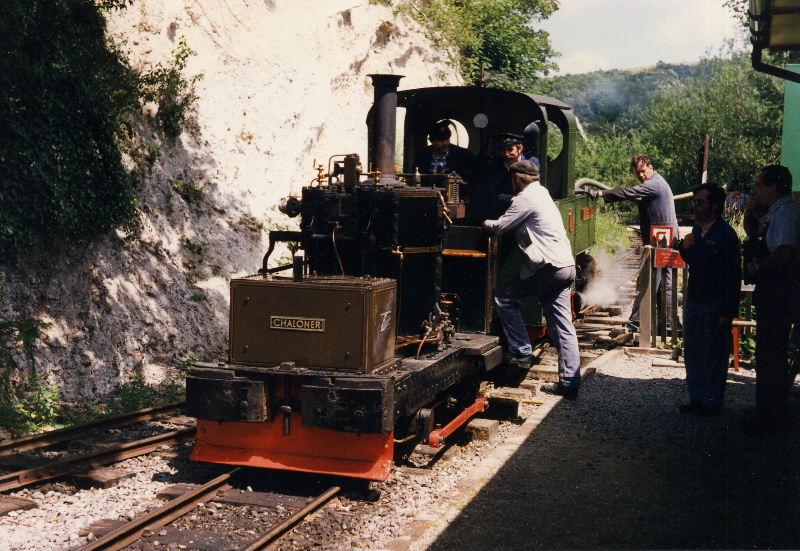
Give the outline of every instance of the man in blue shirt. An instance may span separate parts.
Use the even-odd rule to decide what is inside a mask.
[[[518,279],[501,289],[496,290],[494,302],[513,358],[511,363],[523,368],[530,367],[532,347],[520,310],[522,304],[536,297],[540,300],[547,323],[549,338],[558,351],[559,363],[559,384],[542,390],[571,399],[576,399],[580,383],[580,358],[576,332],[572,319],[571,300],[571,286],[575,278],[575,264],[571,246],[559,211],[546,189],[539,182],[539,169],[530,161],[517,161],[509,167],[515,192],[510,207],[497,219],[486,219],[482,225],[489,234],[500,235],[514,231],[518,247],[523,255],[523,263]]]
[[[734,230],[722,218],[725,200],[725,191],[716,185],[702,184],[693,190],[694,223],[691,234],[687,235],[680,244],[680,253],[689,266],[688,291],[686,295],[683,324],[686,378],[690,402],[679,407],[680,413],[691,413],[704,417],[719,413],[723,401],[729,357],[731,349],[731,322],[738,314],[741,279],[741,257],[739,239]]]
[[[634,200],[638,202],[641,235],[644,245],[648,244],[651,226],[670,226],[673,231],[673,236],[678,237],[678,227],[672,190],[667,182],[654,168],[650,157],[646,155],[637,155],[632,158],[631,167],[641,185],[604,190],[587,189],[583,192],[593,197],[602,197],[605,202],[613,202],[623,200]],[[629,321],[629,327],[635,331],[639,326],[639,311],[645,288],[644,282],[637,280],[637,291]],[[657,291],[662,283],[666,284],[667,297],[671,291],[671,269],[655,268],[655,290]],[[670,311],[671,303],[667,301],[667,319],[671,319]]]
[[[792,176],[786,166],[770,165],[761,169],[756,180],[755,196],[748,202],[744,217],[744,227],[750,238],[763,240],[765,252],[763,258],[750,260],[745,267],[755,281],[754,302],[756,309],[756,415],[752,425],[754,430],[773,432],[781,429],[786,419],[786,406],[796,373],[788,358],[790,337],[793,326],[797,319],[800,294],[800,206],[791,198]]]

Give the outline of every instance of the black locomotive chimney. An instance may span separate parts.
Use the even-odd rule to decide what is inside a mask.
[[[394,174],[396,121],[397,93],[399,82],[403,75],[378,74],[371,74],[374,91],[374,99],[372,111],[370,154],[370,170],[378,170],[385,174]]]

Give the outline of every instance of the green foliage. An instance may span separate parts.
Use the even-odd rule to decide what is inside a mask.
[[[188,81],[181,75],[191,50],[181,41],[169,66],[158,66],[147,74],[132,69],[122,52],[106,40],[102,9],[121,9],[131,3],[127,0],[5,0],[0,3],[0,91],[0,258],[9,258],[27,249],[51,249],[62,243],[94,239],[116,228],[134,236],[140,230],[135,177],[124,168],[122,151],[130,151],[135,119],[144,100],[160,101],[158,120],[166,136],[176,137],[195,98],[189,89],[199,76]],[[151,165],[156,158],[151,151],[144,152]]]
[[[198,359],[192,355],[190,355],[185,358],[183,362],[177,366],[177,369],[180,374],[185,375],[188,373],[189,369],[195,365],[198,361]]]
[[[544,75],[557,66],[550,60],[554,55],[547,32],[535,29],[533,23],[547,18],[558,7],[557,0],[405,0],[398,6],[400,11],[408,14],[428,29],[437,45],[455,53],[454,57],[463,78],[469,84],[480,84],[482,63],[485,69],[485,85],[528,90]]]
[[[645,147],[641,140],[638,132],[633,132],[626,134],[608,132],[604,133],[590,134],[588,140],[578,142],[576,149],[576,176],[592,178],[613,187],[635,183],[635,178],[630,168],[630,161],[633,155],[641,152]]]
[[[647,111],[647,125],[643,133],[643,140],[652,156],[659,161],[659,169],[677,193],[689,190],[698,183],[697,164],[697,150],[701,146],[704,134],[710,134],[714,141],[709,163],[709,180],[725,184],[751,181],[759,166],[777,161],[779,156],[782,115],[782,81],[752,70],[748,56],[738,53],[730,59],[714,58],[700,62],[708,68],[709,78],[692,78],[683,85],[667,89],[653,100]]]
[[[16,388],[14,396],[0,399],[0,426],[7,427],[18,432],[29,432],[42,427],[52,426],[57,423],[61,413],[62,404],[59,389],[45,384],[39,377],[34,375],[27,383]]]
[[[0,333],[9,334],[13,340],[18,342],[26,349],[30,349],[34,343],[41,335],[42,331],[48,328],[49,324],[33,318],[26,318],[12,319],[0,315]]]
[[[655,67],[644,70],[611,70],[571,75],[556,76],[544,81],[540,91],[569,103],[588,131],[593,132],[609,132],[623,134],[642,125],[643,110],[652,98],[666,88],[676,86],[695,76],[701,76],[704,68],[697,65],[670,64],[659,62]]]
[[[184,394],[183,386],[177,379],[170,379],[158,385],[153,385],[146,382],[144,374],[144,365],[140,363],[134,367],[131,380],[119,386],[113,397],[111,405],[108,409],[109,413],[114,415],[144,408],[153,407],[160,404],[183,400]],[[177,368],[180,370],[185,363]]]
[[[628,165],[634,153],[647,153],[653,158],[656,168],[670,183],[676,194],[688,191],[698,183],[697,165],[698,151],[707,132],[714,140],[709,163],[709,180],[728,185],[750,181],[758,167],[776,161],[779,155],[782,115],[782,81],[754,71],[746,54],[724,51],[720,55],[703,60],[691,68],[661,64],[651,70],[635,72],[613,71],[563,77],[549,82],[551,94],[558,89],[571,95],[560,99],[577,102],[576,109],[589,135],[588,140],[577,143],[576,176],[593,178],[614,187],[636,183]],[[624,221],[631,222],[636,218],[632,202],[619,202],[612,206]]]
[[[55,236],[60,240],[78,240],[102,234],[117,226],[133,231],[136,221],[136,201],[132,179],[124,170],[116,140],[127,112],[138,104],[136,77],[117,55],[106,46],[103,20],[94,4],[79,0],[8,0],[0,4],[0,49],[5,53],[0,59],[0,190],[0,257],[49,241]]]
[[[181,133],[189,108],[196,101],[197,97],[192,90],[192,86],[201,79],[203,75],[196,75],[187,81],[183,74],[189,57],[195,53],[187,44],[185,39],[181,39],[173,53],[172,62],[166,66],[159,64],[151,71],[141,76],[141,96],[147,101],[154,101],[159,105],[157,117],[166,136],[172,139],[177,138]]]
[[[192,180],[186,180],[179,178],[172,181],[171,184],[174,190],[188,203],[200,203],[204,198],[204,191],[202,187]]]
[[[608,206],[600,205],[595,216],[595,244],[592,251],[602,251],[614,255],[628,248],[629,242],[628,231],[619,214],[609,208]]]

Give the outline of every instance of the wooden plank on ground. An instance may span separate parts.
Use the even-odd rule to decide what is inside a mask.
[[[72,478],[79,487],[84,488],[109,488],[116,485],[121,481],[133,477],[133,473],[125,470],[113,468],[100,467],[81,473],[74,474]]]
[[[118,519],[101,519],[79,530],[78,535],[81,537],[85,537],[91,533],[92,533],[97,537],[102,537],[118,528],[127,524],[128,520]]]
[[[36,501],[30,499],[4,495],[0,495],[0,517],[4,516],[13,511],[28,510],[38,508]]]

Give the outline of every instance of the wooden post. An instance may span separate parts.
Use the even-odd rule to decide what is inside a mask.
[[[679,320],[678,311],[678,276],[679,272],[677,268],[672,268],[672,285],[670,301],[671,299],[671,321],[672,325],[671,334],[671,343],[673,348],[677,345]]]
[[[667,301],[666,278],[667,270],[670,268],[661,268],[661,274],[660,283],[658,291],[658,322],[660,329],[659,333],[661,338],[662,343],[666,344],[667,340]]]
[[[638,280],[645,287],[642,291],[642,299],[640,303],[640,342],[639,346],[643,347],[647,347],[653,337],[653,328],[652,324],[653,308],[653,301],[652,278],[653,274],[652,265],[652,245],[646,245],[643,249]]]

